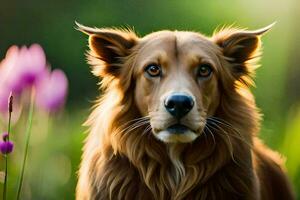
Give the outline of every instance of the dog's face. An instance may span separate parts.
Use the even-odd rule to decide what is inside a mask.
[[[268,30],[271,26],[255,31],[248,31],[233,29],[228,29],[221,31],[210,38],[205,37],[198,33],[175,31],[161,31],[150,34],[142,38],[138,38],[134,33],[125,31],[104,29],[93,29],[79,25],[80,30],[90,35],[89,41],[91,50],[90,55],[90,64],[94,65],[94,73],[99,76],[109,84],[111,80],[117,80],[121,87],[128,86],[129,78],[134,90],[133,94],[135,104],[143,117],[149,117],[152,131],[155,137],[166,143],[182,143],[191,142],[201,135],[205,127],[207,118],[213,116],[221,100],[223,87],[234,89],[237,83],[247,84],[253,71],[248,62],[256,56],[259,49],[259,36]],[[123,89],[124,95],[130,94]]]
[[[135,72],[136,81],[135,94],[135,101],[141,113],[145,116],[149,116],[153,134],[162,141],[167,142],[191,142],[201,134],[204,128],[206,117],[213,114],[219,102],[218,79],[217,73],[219,67],[218,57],[220,50],[214,43],[196,33],[186,32],[174,32],[164,31],[149,35],[140,41],[141,49],[136,53]]]

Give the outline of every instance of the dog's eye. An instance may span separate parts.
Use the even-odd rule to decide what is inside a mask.
[[[198,68],[197,73],[197,77],[204,78],[205,78],[210,76],[212,72],[212,67],[208,64],[201,64]]]
[[[161,76],[161,70],[160,66],[159,66],[155,64],[151,64],[149,65],[145,68],[145,72],[150,76],[152,77],[156,77]]]

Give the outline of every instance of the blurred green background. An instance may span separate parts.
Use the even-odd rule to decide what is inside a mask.
[[[256,96],[257,103],[264,115],[261,136],[268,145],[282,153],[287,159],[286,165],[295,189],[300,193],[300,59],[300,28],[299,24],[300,14],[300,1],[294,0],[251,0],[228,0],[200,1],[196,0],[184,1],[178,0],[168,1],[154,0],[150,1],[118,0],[113,1],[105,0],[74,1],[46,0],[9,1],[5,0],[0,2],[0,59],[4,57],[7,49],[14,44],[20,45],[41,44],[45,51],[52,68],[62,68],[66,73],[70,81],[69,96],[65,112],[55,117],[36,115],[23,191],[23,199],[74,199],[74,192],[76,184],[76,173],[79,164],[85,129],[81,125],[87,117],[91,103],[99,93],[97,89],[97,78],[93,77],[85,60],[84,54],[87,49],[87,37],[74,29],[74,20],[87,26],[108,27],[128,26],[134,28],[137,33],[142,36],[150,32],[162,29],[171,29],[199,31],[207,35],[211,35],[215,28],[225,24],[233,24],[251,29],[257,29],[276,21],[278,22],[271,31],[263,37],[264,54],[261,61],[262,67],[257,70],[256,87],[252,89]],[[20,153],[23,149],[24,129],[22,118],[13,129],[16,134],[12,137],[17,143],[15,151],[10,160],[10,171],[9,188],[13,197],[19,168],[21,161]],[[5,124],[0,124],[0,131],[5,131]],[[1,159],[1,170],[4,165]]]

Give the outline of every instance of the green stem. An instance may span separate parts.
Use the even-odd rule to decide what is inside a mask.
[[[5,177],[4,181],[3,196],[3,200],[6,200],[6,196],[7,186],[7,177],[8,169],[7,165],[8,161],[8,157],[9,156],[5,155]]]
[[[31,133],[32,121],[33,117],[34,105],[34,91],[32,88],[31,95],[31,99],[28,116],[27,127],[26,132],[26,136],[25,147],[23,160],[22,164],[20,177],[19,180],[17,195],[17,198],[15,199],[19,200],[20,198],[21,191],[22,187],[24,174],[25,170],[26,160],[27,160],[28,150]]]
[[[5,176],[4,181],[3,196],[3,200],[6,200],[7,192],[8,175],[8,154],[3,155],[5,156]],[[9,105],[8,120],[7,135],[8,133],[7,140],[5,141],[9,141],[9,136],[11,128],[11,117],[12,111],[10,107],[12,103],[10,98],[12,97],[10,95],[9,100]]]

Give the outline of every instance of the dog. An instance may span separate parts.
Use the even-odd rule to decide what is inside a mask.
[[[261,115],[250,90],[261,51],[261,36],[270,29],[272,25],[253,31],[231,27],[223,28],[209,37],[196,32],[164,30],[140,37],[128,29],[104,29],[92,28],[77,24],[79,30],[89,36],[89,50],[87,54],[88,63],[91,65],[93,74],[100,78],[102,94],[85,124],[90,128],[84,147],[76,193],[77,200],[86,200],[90,199],[101,200],[116,199],[135,200],[219,200],[223,199],[260,200],[289,200],[295,198],[283,166],[283,160],[281,156],[264,145],[258,137]]]

